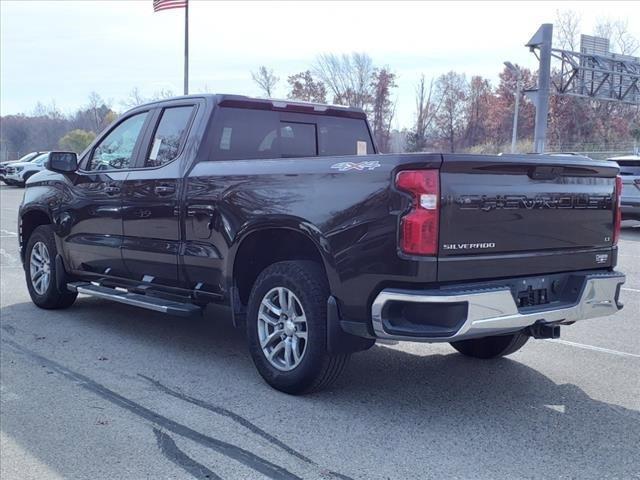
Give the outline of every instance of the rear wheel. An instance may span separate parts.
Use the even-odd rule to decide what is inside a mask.
[[[38,307],[48,309],[57,309],[66,308],[72,305],[77,297],[77,293],[59,289],[56,280],[57,268],[55,260],[57,253],[53,230],[50,225],[42,225],[35,229],[29,239],[25,254],[25,272],[28,289],[32,300]]]
[[[465,340],[450,343],[457,351],[467,356],[482,359],[488,359],[500,357],[512,354],[521,348],[528,341],[529,336],[519,332],[517,333],[508,335],[494,336]]]
[[[329,291],[324,273],[318,263],[307,261],[285,261],[268,266],[259,276],[254,285],[250,296],[247,319],[247,336],[250,353],[259,372],[266,382],[274,388],[290,394],[301,394],[325,388],[335,381],[346,365],[349,354],[330,355],[327,351],[326,341],[327,335],[326,308]]]

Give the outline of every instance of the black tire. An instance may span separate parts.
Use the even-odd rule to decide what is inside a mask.
[[[494,336],[451,342],[451,346],[461,353],[467,356],[482,359],[488,359],[506,356],[515,352],[525,345],[530,337],[519,331],[518,333],[507,335]]]
[[[26,186],[27,180],[37,172],[26,172],[24,176],[22,182],[18,183],[18,186],[22,188],[25,188]]]
[[[29,239],[25,253],[25,273],[28,290],[34,304],[43,309],[62,309],[71,306],[77,298],[77,293],[59,289],[56,280],[57,268],[55,260],[57,252],[53,229],[50,225],[41,225],[34,230]],[[39,243],[43,244],[47,251],[49,258],[49,277],[48,284],[40,294],[33,283],[31,272],[31,257],[34,246]]]
[[[336,380],[346,365],[350,355],[346,354],[330,355],[327,351],[327,301],[330,293],[324,272],[318,263],[307,261],[283,261],[269,266],[259,275],[253,287],[249,300],[247,316],[247,337],[249,350],[257,369],[266,382],[275,389],[291,394],[303,394],[326,388]],[[307,340],[299,364],[289,371],[283,371],[273,366],[266,357],[260,344],[258,322],[258,316],[261,303],[267,294],[277,287],[283,287],[292,292],[300,303],[306,318]]]

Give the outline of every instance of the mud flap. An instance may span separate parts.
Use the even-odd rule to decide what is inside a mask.
[[[327,349],[330,354],[339,354],[352,353],[369,349],[375,343],[375,339],[365,338],[353,335],[348,333],[343,330],[340,324],[340,318],[338,306],[335,297],[330,296],[327,302]]]
[[[67,284],[69,280],[65,269],[63,260],[60,254],[57,254],[55,258],[55,266],[56,274],[55,279],[57,288],[59,292],[63,292],[67,291]]]

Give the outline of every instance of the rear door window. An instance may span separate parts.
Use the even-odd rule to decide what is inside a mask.
[[[185,139],[192,114],[195,108],[192,104],[188,106],[170,107],[164,109],[149,148],[145,161],[145,167],[156,167],[161,166],[172,161],[179,155],[181,147]]]
[[[216,113],[212,157],[217,160],[252,159],[280,158],[280,153],[277,132],[279,121],[277,112],[229,108],[221,108]]]

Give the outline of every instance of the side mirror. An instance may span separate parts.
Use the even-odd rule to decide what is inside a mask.
[[[47,160],[44,166],[49,170],[60,173],[71,173],[76,171],[78,167],[78,161],[77,154],[72,152],[50,152]]]

